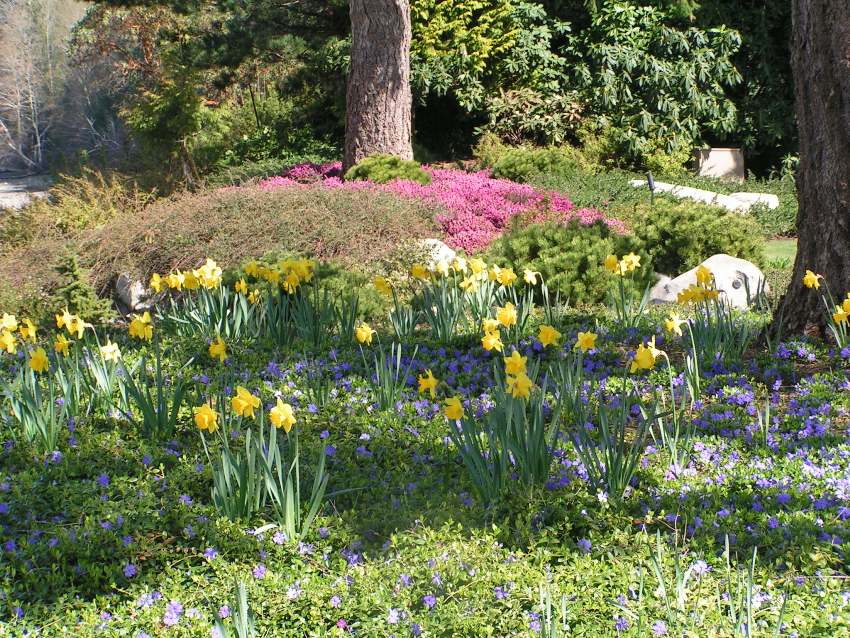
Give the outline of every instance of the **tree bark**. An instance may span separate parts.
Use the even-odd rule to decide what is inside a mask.
[[[344,171],[365,157],[376,154],[388,154],[412,160],[411,118],[410,57],[411,29],[409,0],[349,0],[352,31],[351,60],[347,91],[345,146],[343,164]]]
[[[823,333],[826,320],[825,311],[818,293],[803,286],[802,279],[807,269],[823,275],[837,301],[850,291],[850,4],[845,0],[792,0],[792,65],[795,81],[795,104],[800,143],[800,161],[797,176],[798,203],[798,247],[791,284],[780,303],[777,319],[785,332]]]

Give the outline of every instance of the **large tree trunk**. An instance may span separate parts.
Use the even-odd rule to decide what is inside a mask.
[[[803,286],[802,279],[807,269],[823,275],[835,297],[843,297],[850,289],[850,7],[847,0],[793,0],[792,65],[795,81],[795,98],[800,144],[800,160],[797,181],[799,207],[798,218],[798,247],[792,282],[780,305],[779,314],[785,331],[822,331],[825,323],[824,309],[818,293]]]
[[[348,81],[345,144],[343,167],[345,171],[366,156],[382,153],[412,160],[411,121],[410,56],[411,29],[409,0],[350,0],[350,15],[352,28],[351,67]]]

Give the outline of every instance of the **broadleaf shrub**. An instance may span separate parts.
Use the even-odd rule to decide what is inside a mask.
[[[685,202],[675,202],[659,199],[652,205],[637,205],[631,221],[632,232],[644,245],[657,271],[665,274],[676,275],[697,265],[714,254],[723,253],[762,264],[764,260],[764,239],[758,224],[753,220],[740,214],[713,207]]]
[[[501,266],[509,266],[520,272],[526,268],[540,273],[552,294],[558,292],[573,305],[579,305],[603,302],[612,283],[613,276],[602,266],[608,254],[623,255],[633,251],[641,256],[641,266],[627,284],[643,289],[653,278],[652,264],[648,253],[639,239],[626,234],[620,234],[604,223],[599,221],[586,225],[573,220],[565,224],[547,222],[520,227],[516,227],[495,241],[487,252],[488,260]]]
[[[345,180],[366,180],[379,184],[384,184],[396,180],[406,180],[416,182],[423,185],[431,183],[431,176],[416,162],[412,160],[406,160],[390,155],[376,155],[363,159],[345,173]]]

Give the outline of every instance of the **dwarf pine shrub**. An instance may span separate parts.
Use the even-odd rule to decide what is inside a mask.
[[[568,298],[571,304],[599,303],[604,301],[612,281],[612,275],[604,268],[603,263],[608,254],[625,254],[633,252],[641,256],[641,267],[627,284],[640,291],[644,289],[652,276],[651,261],[641,242],[633,236],[619,234],[601,220],[585,226],[576,220],[565,224],[550,222],[540,224],[532,224],[524,228],[516,228],[494,242],[487,254],[489,260],[504,267],[510,267],[520,272],[527,269],[540,273],[551,294],[559,293],[562,299]]]
[[[381,154],[369,157],[362,160],[346,172],[345,179],[350,181],[359,180],[367,180],[375,183],[382,184],[395,180],[408,180],[425,185],[431,183],[431,176],[415,161],[402,159],[394,156]]]

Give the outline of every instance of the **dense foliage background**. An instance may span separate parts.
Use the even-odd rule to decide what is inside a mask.
[[[672,153],[680,165],[698,144],[743,146],[750,169],[763,173],[778,167],[796,149],[788,45],[790,21],[788,3],[727,1],[647,3],[625,1],[413,0],[412,79],[415,99],[415,140],[420,162],[467,156],[479,134],[490,130],[509,143],[606,145],[619,162],[643,168],[657,153]],[[40,145],[38,162],[51,165],[80,161],[143,166],[146,160],[160,168],[163,155],[172,158],[172,175],[184,181],[225,174],[241,179],[257,174],[271,174],[298,161],[336,158],[342,138],[350,26],[346,1],[283,3],[261,0],[234,3],[221,0],[105,0],[91,4],[74,30],[68,66],[48,71],[62,76],[64,89],[51,84],[50,103],[77,96],[83,82],[86,99],[66,99],[65,108],[82,113],[62,113],[63,126],[46,127],[45,135],[22,134],[21,150],[35,158],[33,145]],[[33,64],[39,67],[38,40],[30,37]],[[0,163],[21,164],[20,157],[6,153]],[[24,32],[41,33],[44,25],[33,23]],[[65,16],[66,28],[74,23],[80,11]],[[10,76],[0,78],[0,86],[15,84]],[[9,16],[19,2],[9,1]],[[56,108],[44,116],[60,117]],[[47,7],[55,0],[38,0]]]

